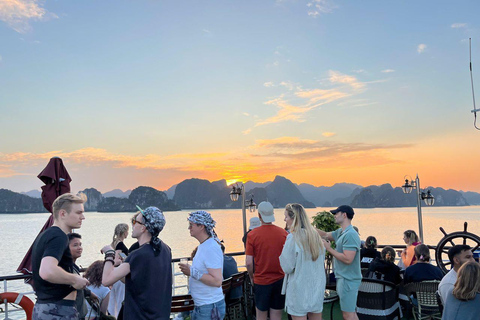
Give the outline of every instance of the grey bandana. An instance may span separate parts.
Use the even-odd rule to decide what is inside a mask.
[[[189,217],[188,220],[189,221],[196,224],[204,225],[206,231],[209,236],[212,236],[216,238],[216,234],[214,230],[213,230],[216,224],[216,223],[208,212],[200,210],[200,211],[191,212]]]
[[[137,207],[141,212],[144,219],[144,224],[149,233],[152,235],[151,244],[154,251],[155,256],[159,255],[161,241],[158,237],[158,235],[163,229],[166,223],[165,218],[161,210],[156,207],[151,206],[143,210],[138,206]]]

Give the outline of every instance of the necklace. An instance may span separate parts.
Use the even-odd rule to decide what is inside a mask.
[[[206,241],[211,238],[210,236],[208,237],[204,240],[199,243],[202,244]]]

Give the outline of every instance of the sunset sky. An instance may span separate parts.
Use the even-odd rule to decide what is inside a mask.
[[[405,175],[420,176],[422,185],[480,192],[480,131],[475,130],[469,68],[469,40],[471,36],[474,76],[480,97],[480,1],[224,0],[192,1],[174,0],[102,1],[0,0],[0,187],[20,192],[40,188],[41,182],[36,177],[53,155],[61,157],[70,173],[74,192],[92,186],[103,192],[118,188],[125,190],[144,185],[163,190],[187,178],[219,179],[264,182],[281,174],[296,183],[330,186],[338,181],[364,185],[389,183],[399,187]]]

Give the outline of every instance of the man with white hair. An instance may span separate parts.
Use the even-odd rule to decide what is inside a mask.
[[[123,320],[166,320],[170,318],[170,312],[172,296],[172,286],[171,249],[157,237],[163,229],[166,222],[163,214],[157,207],[149,207],[144,210],[137,206],[139,210],[132,219],[132,237],[137,239],[140,247],[131,253],[121,265],[115,268],[114,265],[115,251],[109,244],[101,250],[105,255],[105,261],[102,279],[103,286],[110,286],[125,276],[125,295]]]
[[[258,204],[258,214],[262,225],[250,232],[247,238],[246,251],[246,266],[251,280],[254,285],[254,296],[256,307],[256,316],[257,320],[266,320],[270,310],[270,320],[280,320],[285,303],[285,296],[281,292],[284,277],[284,273],[280,265],[279,258],[288,234],[284,229],[274,225],[274,209],[271,203],[265,201]]]

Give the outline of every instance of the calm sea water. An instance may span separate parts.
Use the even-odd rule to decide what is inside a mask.
[[[0,275],[14,275],[16,269],[41,228],[47,219],[49,214],[0,214]],[[402,244],[403,231],[407,229],[418,230],[418,226],[416,208],[377,208],[373,209],[357,209],[353,222],[359,229],[361,238],[365,239],[368,235],[374,235],[377,239],[379,244]],[[436,245],[443,236],[438,227],[442,227],[448,232],[463,231],[463,222],[467,221],[469,225],[468,230],[476,234],[480,234],[480,206],[471,206],[467,207],[422,207],[425,243]],[[131,213],[107,213],[87,212],[81,229],[75,230],[83,236],[83,256],[76,262],[82,266],[87,266],[96,260],[103,259],[99,251],[105,244],[109,244],[112,240],[114,227],[119,223],[126,223],[130,225]],[[170,246],[174,257],[188,256],[198,243],[189,236],[187,219],[189,211],[165,212],[167,223],[159,237]],[[243,251],[243,244],[241,240],[243,234],[242,215],[240,209],[220,210],[208,210],[217,222],[216,232],[220,238],[224,239],[227,252]],[[20,281],[9,282],[9,291],[30,291],[31,287]],[[275,209],[276,225],[285,227],[283,209]],[[323,208],[306,209],[310,217],[323,210]],[[124,241],[128,247],[136,241],[130,237]],[[257,214],[247,212],[247,224],[249,219]],[[239,263],[244,264],[243,258],[240,258]]]

